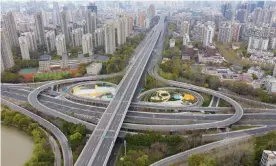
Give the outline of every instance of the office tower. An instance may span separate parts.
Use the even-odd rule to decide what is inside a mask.
[[[65,69],[68,68],[68,57],[67,53],[63,53],[62,56],[61,62],[60,63],[61,69]]]
[[[269,39],[267,38],[258,37],[254,36],[250,36],[252,37],[249,37],[248,48],[248,50],[252,49],[255,50],[259,50],[266,51],[268,48],[269,43]]]
[[[59,34],[61,35],[56,36],[56,43],[57,55],[63,56],[62,55],[63,53],[67,53],[66,46],[65,35],[63,34]]]
[[[21,55],[23,60],[28,60],[30,59],[29,48],[27,38],[24,36],[22,36],[18,38],[19,42],[20,49],[21,51]]]
[[[208,26],[205,27],[203,39],[203,46],[206,47],[212,44],[212,42],[214,34],[214,28],[208,25]]]
[[[68,20],[68,16],[66,8],[65,7],[65,11],[64,9],[60,14],[61,24],[62,33],[64,34],[66,43],[70,43],[70,36],[68,28],[69,25]]]
[[[144,28],[145,26],[145,22],[146,16],[145,12],[140,12],[138,18],[138,25],[140,28]]]
[[[224,22],[219,28],[218,41],[222,42],[223,43],[227,43],[232,41],[232,30],[231,23],[229,22]]]
[[[97,5],[96,7],[95,3],[89,3],[88,7],[87,5],[87,10],[96,14],[97,16]]]
[[[43,45],[44,47],[45,43],[45,32],[43,19],[42,14],[42,12],[41,11],[37,12],[34,16],[35,20],[35,24],[36,34],[38,42],[39,45]]]
[[[183,36],[183,45],[186,46],[187,46],[190,41],[189,34],[187,33],[186,32]]]
[[[37,50],[37,43],[36,39],[35,34],[34,32],[25,32],[21,34],[21,36],[25,36],[27,38],[28,48],[29,46],[29,51],[33,51]]]
[[[4,29],[0,29],[1,33],[1,41],[0,39],[1,45],[1,72],[2,72],[6,69],[10,68],[14,66],[14,61],[11,49],[11,46],[9,41],[8,36],[5,30]]]
[[[105,53],[108,54],[113,54],[116,50],[115,32],[114,24],[115,23],[111,22],[107,24],[106,24],[104,28],[105,44]]]
[[[99,28],[97,29],[96,29],[95,33],[94,37],[95,35],[95,42],[94,43],[95,47],[103,46],[104,44],[104,28]]]
[[[186,34],[189,34],[189,30],[190,26],[189,22],[185,21],[183,21],[182,24],[181,28],[182,26],[182,33],[184,34],[188,33]]]
[[[232,26],[232,40],[238,42],[239,40],[240,34],[241,24],[239,23],[233,23]]]
[[[238,20],[240,23],[244,23],[246,21],[247,15],[247,10],[245,9],[240,9],[237,11],[236,20]]]
[[[232,13],[233,15],[232,11],[232,7],[230,3],[226,3],[222,5],[221,8],[221,12],[223,16],[224,17],[229,20],[233,19],[232,18]]]
[[[276,15],[276,10],[272,8],[268,10],[266,14],[264,19],[264,23],[271,25],[272,23],[273,16],[274,18]]]
[[[96,22],[96,14],[94,12],[88,11],[86,13],[86,19],[87,33],[89,33],[93,34],[95,31],[97,27]]]
[[[55,32],[53,31],[48,31],[45,36],[46,38],[46,44],[47,52],[49,53],[55,50],[55,44],[56,46],[55,42],[56,38],[55,37]]]
[[[59,26],[60,23],[60,17],[59,13],[60,15],[59,4],[58,2],[53,2],[53,10],[55,11],[53,11],[56,22]]]
[[[83,29],[81,28],[76,28],[78,29],[74,29],[72,32],[72,43],[74,47],[78,47],[82,45],[82,43]]]
[[[88,33],[84,35],[83,34],[82,40],[82,44],[83,54],[87,54],[87,52],[90,56],[93,55],[93,38],[92,34]]]
[[[7,12],[9,13],[6,13],[3,17],[5,28],[7,32],[8,36],[8,39],[12,47],[13,46],[17,46],[19,45],[18,40],[18,35],[17,33],[15,20],[12,12]]]

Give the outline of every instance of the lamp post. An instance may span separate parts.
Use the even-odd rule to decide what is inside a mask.
[[[124,140],[124,144],[125,152],[125,157],[126,155],[126,140]]]

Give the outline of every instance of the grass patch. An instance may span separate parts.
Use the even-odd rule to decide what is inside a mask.
[[[222,44],[224,45],[217,43],[216,44],[221,54],[225,59],[227,61],[230,63],[237,65],[245,66],[247,65],[251,65],[251,62],[248,60],[243,59],[239,58],[234,50],[227,44]]]
[[[260,126],[232,126],[231,130],[232,128],[232,131],[242,130],[254,128],[258,127]]]

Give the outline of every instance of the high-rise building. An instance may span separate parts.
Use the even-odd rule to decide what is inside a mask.
[[[19,45],[18,40],[18,35],[17,33],[15,20],[12,12],[7,12],[9,13],[6,13],[3,17],[5,28],[8,34],[8,38],[11,45],[12,46],[17,46]]]
[[[27,38],[24,36],[22,36],[18,38],[21,52],[22,59],[24,60],[28,60],[30,59],[29,48]]]
[[[60,64],[61,68],[64,69],[68,68],[68,57],[67,53],[63,53],[62,56],[62,58]]]
[[[36,39],[35,34],[34,32],[25,32],[21,34],[21,36],[25,36],[27,38],[28,46],[30,51],[34,51],[37,50],[37,43]]]
[[[60,17],[59,13],[60,13],[59,7],[59,3],[57,2],[53,2],[53,7],[54,13],[53,11],[55,19],[57,24],[59,25],[60,23]]]
[[[232,41],[232,30],[231,23],[229,22],[224,22],[219,28],[218,41],[222,42],[223,43],[227,43]]]
[[[56,43],[57,55],[63,56],[62,55],[63,53],[67,53],[66,46],[65,35],[63,34],[59,34],[61,35],[56,36]]]
[[[42,12],[40,11],[38,12],[34,15],[35,19],[35,24],[36,34],[39,46],[40,45],[45,45],[45,32],[43,19],[42,14]]]
[[[148,14],[150,21],[155,15],[155,8],[153,4],[151,4],[148,9]]]
[[[128,16],[128,24],[129,34],[132,34],[133,32],[133,30],[134,20],[132,16]]]
[[[46,38],[46,44],[47,52],[50,53],[50,52],[55,50],[55,46],[56,44],[55,40],[56,40],[55,36],[55,32],[53,31],[48,31],[45,36]]]
[[[183,36],[183,45],[186,46],[187,46],[190,41],[189,34],[185,33]]]
[[[8,68],[10,68],[14,66],[14,61],[11,49],[11,46],[9,41],[8,36],[5,30],[4,29],[0,29],[1,33],[1,41],[0,39],[1,45],[1,72]]]
[[[245,9],[240,9],[237,11],[236,20],[238,20],[240,23],[244,23],[246,21],[247,15],[247,10]]]
[[[70,43],[70,36],[68,28],[69,25],[68,18],[67,10],[63,10],[60,14],[61,24],[62,33],[64,34],[66,43]]]
[[[233,23],[232,26],[232,40],[238,42],[240,37],[240,33],[241,25],[240,23]]]
[[[109,22],[109,23],[105,25],[104,29],[105,43],[105,53],[108,54],[113,54],[116,50],[115,32],[114,22],[113,24],[113,22]]]
[[[191,35],[192,40],[203,41],[203,38],[205,29],[205,25],[200,23],[197,23],[192,30],[191,34],[192,36]]]
[[[95,34],[94,33],[97,27],[96,22],[96,13],[89,11],[87,11],[86,14],[86,19],[87,33]]]
[[[264,38],[251,36],[250,38],[249,36],[248,49],[249,50],[253,49],[256,50],[261,50],[266,51],[268,48],[269,43],[269,39],[268,38]]]
[[[96,14],[97,16],[97,5],[96,7],[95,3],[91,3],[87,6],[87,10]]]
[[[185,21],[183,21],[182,24],[182,33],[184,34],[188,33],[186,34],[189,34],[189,30],[190,26],[189,22]]]
[[[208,25],[208,26],[205,27],[205,29],[203,39],[203,46],[206,47],[212,44],[213,39],[214,35],[214,29],[213,27]]]
[[[93,55],[93,38],[92,34],[88,33],[84,35],[83,34],[82,40],[82,44],[83,54],[87,54],[87,52],[90,56]]]
[[[221,12],[224,17],[229,20],[233,19],[232,18],[232,13],[233,15],[231,3],[226,3],[222,5],[221,8]]]
[[[125,20],[127,19],[121,18],[119,19],[115,22],[115,35],[117,40],[116,41],[116,46],[119,46],[125,43],[126,41],[126,28],[125,30],[126,26],[124,26],[128,24],[127,23]]]
[[[145,28],[145,22],[146,16],[145,12],[140,12],[138,18],[138,26],[141,28]]]
[[[94,32],[95,39],[94,43],[95,47],[104,46],[104,28],[98,28],[97,30],[96,28],[95,34]]]
[[[264,1],[258,1],[257,3],[257,7],[263,8],[264,6]]]
[[[82,43],[83,29],[81,28],[76,28],[78,29],[74,29],[72,32],[72,43],[74,47],[78,47],[82,45]]]
[[[271,37],[270,43],[271,41],[271,47],[270,45],[271,50],[276,50],[276,37],[272,38]]]

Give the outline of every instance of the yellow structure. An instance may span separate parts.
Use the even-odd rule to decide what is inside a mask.
[[[183,99],[187,101],[191,101],[195,100],[195,97],[193,95],[189,94],[184,94]]]

